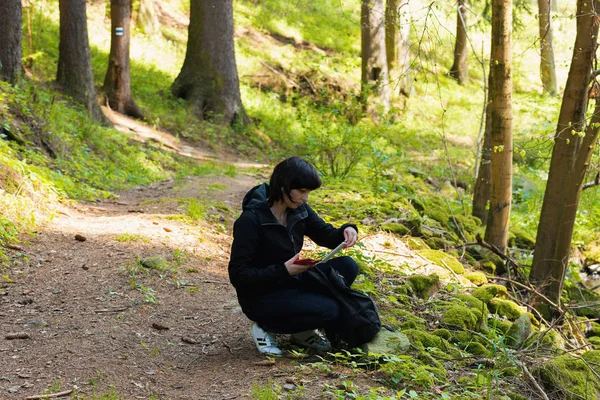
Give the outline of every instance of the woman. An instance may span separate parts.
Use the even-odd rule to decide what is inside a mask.
[[[271,333],[291,334],[290,341],[295,344],[323,351],[331,350],[331,344],[316,329],[324,329],[328,336],[335,333],[336,322],[340,316],[340,305],[328,292],[309,280],[303,272],[314,266],[297,264],[305,235],[321,246],[333,249],[344,240],[349,248],[356,243],[358,236],[357,227],[352,224],[346,224],[337,229],[320,218],[307,203],[309,193],[322,185],[315,167],[300,157],[291,157],[278,164],[273,171],[269,185],[265,184],[254,187],[244,197],[242,215],[235,221],[229,271],[230,281],[236,289],[239,302],[244,313],[254,322],[251,328],[252,335],[259,352],[274,355],[281,355],[275,336]],[[349,286],[355,280],[358,270],[356,262],[351,257],[338,257],[313,267],[325,270],[332,268],[342,275]]]

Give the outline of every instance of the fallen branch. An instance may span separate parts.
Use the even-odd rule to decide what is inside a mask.
[[[549,398],[544,390],[539,384],[528,369],[526,365],[518,360],[514,360],[517,364],[523,371],[525,375],[533,386],[537,389],[541,397],[545,400],[549,400]]]
[[[24,251],[24,248],[20,246],[15,244],[10,244],[10,243],[5,245],[6,248],[18,251]]]
[[[6,335],[5,338],[6,340],[23,339],[30,339],[30,337],[28,333],[22,332],[18,332],[20,333],[11,333]]]
[[[600,184],[600,170],[596,175],[595,180],[584,184],[582,187],[582,191],[595,186],[599,186]]]
[[[69,395],[74,391],[72,389],[66,391],[49,394],[41,395],[37,395],[26,397],[25,400],[34,400],[43,399],[54,398],[63,397]]]
[[[520,287],[528,290],[535,293],[538,296],[544,300],[550,305],[557,309],[557,310],[562,311],[560,307],[555,303],[548,298],[533,287],[529,285],[526,285],[512,279],[496,276],[487,276],[488,279],[496,280],[500,280],[508,282]]]
[[[273,366],[276,364],[275,360],[263,360],[261,361],[254,362],[251,364],[258,366]]]
[[[480,234],[476,235],[477,244],[492,251],[493,252],[504,260],[509,262],[515,266],[516,271],[519,276],[523,281],[528,282],[527,278],[523,272],[524,270],[523,266],[517,261],[513,258],[503,253],[499,248],[494,245],[488,243],[483,240]]]

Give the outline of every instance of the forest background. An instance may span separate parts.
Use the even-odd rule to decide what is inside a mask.
[[[469,267],[484,269],[488,260],[464,250],[485,234],[485,227],[472,214],[472,199],[488,106],[492,4],[469,4],[466,16],[468,74],[458,82],[451,72],[455,59],[457,4],[413,2],[403,6],[409,29],[409,62],[401,75],[388,82],[390,102],[366,102],[365,92],[376,98],[382,84],[361,82],[361,5],[359,1],[284,2],[239,0],[233,4],[235,53],[244,117],[224,122],[214,115],[199,116],[194,104],[178,97],[173,85],[183,68],[190,11],[188,1],[151,3],[152,15],[144,22],[144,2],[134,2],[131,37],[131,94],[144,121],[154,129],[171,133],[184,142],[207,148],[220,156],[213,161],[201,162],[180,156],[151,141],[140,144],[110,126],[98,113],[63,94],[56,83],[59,54],[59,9],[57,0],[24,2],[22,26],[22,56],[24,73],[10,84],[1,82],[1,92],[0,191],[0,257],[7,266],[10,262],[9,245],[18,243],[22,233],[33,233],[41,223],[53,218],[55,203],[113,198],[116,192],[173,178],[206,174],[236,175],[233,160],[244,158],[270,164],[295,153],[312,161],[324,177],[324,187],[313,195],[315,205],[329,221],[355,220],[365,234],[385,230],[403,237],[419,237],[427,248],[448,252]],[[490,274],[514,271],[523,285],[527,284],[557,125],[576,35],[576,3],[556,4],[552,13],[557,89],[550,95],[540,80],[540,44],[536,3],[515,2],[512,25],[512,204],[506,250],[495,256],[507,255],[485,272]],[[600,202],[597,188],[598,152],[595,147],[584,181],[592,183],[582,192],[572,237],[572,251],[565,282],[564,303],[576,300],[572,293],[597,284],[590,277],[600,260]],[[104,0],[87,3],[87,19],[93,79],[101,98],[111,47],[110,7]]]

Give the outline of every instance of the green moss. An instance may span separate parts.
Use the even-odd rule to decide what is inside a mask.
[[[451,217],[449,222],[452,227],[456,233],[460,235],[462,231],[462,233],[468,241],[474,241],[476,233],[481,232],[481,220],[475,216],[469,215],[455,214],[452,219]]]
[[[376,274],[375,273],[371,267],[366,261],[356,258],[354,259],[358,266],[358,270],[359,274],[363,274],[369,276],[373,276]]]
[[[511,320],[515,320],[521,316],[524,312],[514,301],[508,300],[495,298],[487,302],[491,312],[503,316]]]
[[[157,256],[150,256],[152,257],[147,257],[140,260],[140,265],[146,268],[151,269],[163,270],[168,267],[168,262],[163,257]]]
[[[443,365],[438,361],[428,352],[420,352],[416,358],[424,364],[430,367],[429,371],[433,374],[437,381],[446,381],[447,377],[447,372]]]
[[[434,367],[424,364],[420,361],[409,356],[401,356],[400,360],[386,363],[381,366],[380,370],[386,379],[388,385],[393,388],[399,389],[408,385],[415,386],[425,389],[430,389],[437,383],[442,383],[444,379],[445,371],[443,372]]]
[[[483,247],[478,245],[474,246],[470,246],[465,249],[477,260],[481,262],[488,261],[492,262],[495,266],[497,271],[503,272],[505,268],[504,266],[504,262],[501,257],[500,257],[492,251]]]
[[[512,233],[512,238],[509,238],[508,244],[512,247],[517,247],[519,248],[533,250],[535,246],[535,237],[531,234],[518,226],[514,226],[510,228],[510,233]]]
[[[478,320],[477,316],[466,306],[455,303],[449,308],[445,311],[440,322],[444,325],[453,328],[460,328],[472,330],[476,328]]]
[[[430,237],[425,240],[425,242],[429,247],[430,248],[436,250],[444,250],[452,247],[456,244],[455,243],[442,237]]]
[[[399,223],[387,223],[381,225],[381,230],[393,233],[400,236],[404,236],[410,234],[411,230],[405,226]]]
[[[491,300],[496,297],[507,297],[507,290],[505,286],[494,284],[490,284],[488,285],[484,285],[475,289],[473,292],[473,296],[487,303]]]
[[[589,368],[594,368],[596,374],[600,373],[600,351],[594,351],[585,352],[581,357],[589,363],[587,363],[580,359],[569,354],[557,357],[551,360],[547,363],[533,370],[534,375],[539,375],[547,392],[554,393],[561,398],[570,400],[581,399],[596,399],[600,397],[600,381],[594,373]]]
[[[464,266],[454,257],[444,252],[439,250],[423,250],[419,251],[420,254],[434,263],[439,266],[449,268],[453,271],[458,274],[463,274],[465,271]]]
[[[512,325],[513,324],[509,321],[503,319],[495,318],[490,318],[488,321],[488,326],[492,329],[496,331],[497,333],[506,334]]]
[[[478,268],[487,273],[491,275],[495,275],[496,268],[496,264],[493,262],[489,260],[483,260],[478,262]]]
[[[484,272],[478,271],[474,271],[472,272],[468,272],[464,274],[465,278],[466,278],[473,283],[478,286],[480,286],[488,283],[488,280]]]
[[[430,247],[425,243],[423,239],[415,237],[410,237],[405,240],[405,242],[411,250],[417,250],[430,249]]]
[[[596,303],[600,301],[600,294],[579,286],[572,285],[566,288],[567,292],[567,296],[571,301],[574,305],[579,304],[583,304]],[[586,318],[600,318],[600,307],[581,307],[574,310],[577,315],[588,317]]]
[[[512,400],[530,400],[530,397],[525,396],[517,393],[511,392],[510,392],[506,395]]]
[[[524,347],[529,347],[538,348],[542,349],[549,350],[556,352],[564,348],[564,341],[560,334],[554,330],[546,331],[537,331],[532,334],[525,342]]]
[[[424,298],[428,298],[439,290],[440,284],[440,277],[436,274],[432,274],[428,276],[418,275],[413,275],[409,277],[409,281],[412,286],[414,291],[419,297]]]
[[[594,336],[588,339],[589,342],[595,350],[600,350],[600,337]]]
[[[591,322],[591,329],[587,334],[588,337],[600,337],[600,323],[595,322]]]
[[[408,330],[401,331],[408,336],[410,340],[412,345],[422,350],[432,347],[443,349],[442,346],[442,339],[435,335],[421,330],[413,329],[406,329]]]
[[[431,333],[441,338],[448,340],[452,337],[452,335],[449,330],[443,328],[437,329]]]
[[[470,353],[474,355],[483,356],[488,356],[489,352],[483,344],[476,342],[471,342],[466,345],[465,350]]]

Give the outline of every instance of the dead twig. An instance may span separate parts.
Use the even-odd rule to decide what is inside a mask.
[[[534,386],[542,398],[546,400],[549,400],[549,398],[544,390],[539,384],[535,378],[528,369],[526,365],[520,361],[518,360],[514,360],[517,364],[523,371],[525,375],[533,386]]]
[[[509,262],[515,266],[515,270],[517,274],[524,281],[528,283],[528,279],[523,272],[524,270],[523,266],[517,261],[513,258],[505,254],[499,249],[495,246],[484,241],[480,234],[476,235],[477,244],[493,252],[504,260]],[[465,246],[470,245],[474,245],[472,244],[465,244]]]
[[[30,339],[30,335],[28,333],[22,332],[18,332],[20,333],[12,333],[5,335],[5,339],[7,340],[24,339]]]
[[[70,390],[66,390],[66,391],[48,394],[41,395],[37,395],[26,397],[25,400],[37,400],[42,399],[55,398],[62,397],[70,395],[73,391],[72,389]]]
[[[257,361],[252,363],[253,365],[258,366],[273,366],[276,364],[275,360],[264,360],[260,361]]]

